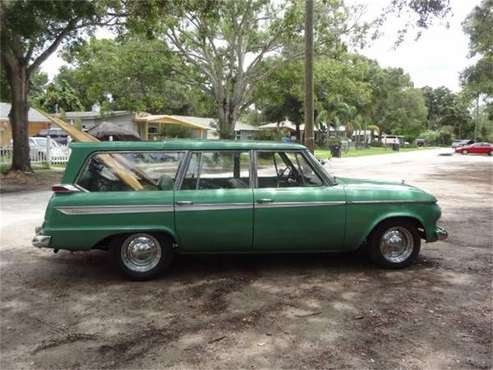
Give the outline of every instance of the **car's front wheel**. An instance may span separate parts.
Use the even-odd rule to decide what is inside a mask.
[[[368,242],[368,247],[369,255],[373,262],[385,268],[404,268],[415,262],[419,254],[421,242],[419,234],[416,225],[412,221],[406,220],[390,220],[384,222],[377,226],[370,236]]]
[[[172,261],[173,257],[173,253],[170,240],[166,236],[152,233],[136,233],[134,234],[122,236],[115,239],[111,248],[111,257],[118,270],[128,277],[134,280],[147,280],[153,278],[168,268]]]
[[[463,155],[467,155],[468,153],[468,151],[467,150],[463,150],[462,153]]]

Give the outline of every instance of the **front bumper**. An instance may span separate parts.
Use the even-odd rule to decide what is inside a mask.
[[[51,240],[51,236],[45,235],[42,234],[42,231],[41,227],[36,227],[35,232],[37,233],[36,234],[32,240],[32,244],[34,247],[41,248],[48,248]]]

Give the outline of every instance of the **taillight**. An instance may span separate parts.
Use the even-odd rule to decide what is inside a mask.
[[[52,191],[56,193],[66,193],[79,192],[80,190],[76,186],[68,184],[56,184],[52,186]]]

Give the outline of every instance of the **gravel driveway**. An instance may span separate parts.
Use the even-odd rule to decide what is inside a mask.
[[[50,192],[1,194],[0,289],[0,368],[5,369],[34,368],[115,368],[122,369],[190,368],[194,369],[221,368],[331,368],[492,369],[492,338],[493,158],[474,156],[440,156],[442,149],[416,152],[334,160],[326,166],[336,175],[381,179],[403,179],[436,195],[443,210],[442,224],[449,230],[450,241],[424,245],[418,264],[402,271],[387,271],[376,268],[359,255],[316,255],[179,257],[169,274],[155,281],[140,283],[126,281],[109,268],[105,252],[76,253],[36,250],[30,243],[35,225],[40,224]]]

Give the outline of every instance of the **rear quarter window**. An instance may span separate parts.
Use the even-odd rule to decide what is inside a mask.
[[[158,152],[136,152],[114,153],[101,153],[93,155],[89,160],[83,169],[76,183],[79,186],[90,192],[139,191],[158,191],[173,190],[178,169],[185,153],[181,152],[160,151]],[[129,177],[133,180],[128,182]]]

